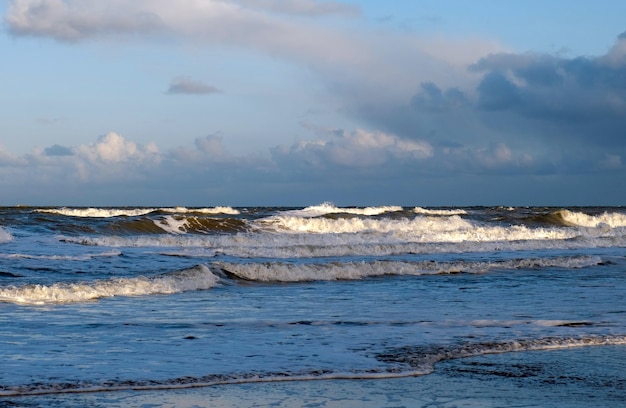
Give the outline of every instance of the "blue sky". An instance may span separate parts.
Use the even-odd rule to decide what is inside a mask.
[[[339,205],[626,205],[626,22],[626,2],[620,1],[451,1],[392,0],[388,1],[328,0],[107,0],[0,0],[2,27],[0,34],[0,205],[308,205],[330,200]]]

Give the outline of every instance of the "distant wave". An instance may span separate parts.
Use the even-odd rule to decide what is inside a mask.
[[[166,208],[159,208],[158,211],[166,213],[170,213],[185,214],[191,213],[202,214],[219,214],[236,215],[240,214],[240,211],[228,206],[217,206],[219,207],[199,208],[176,207]]]
[[[239,211],[230,207],[194,208],[181,207],[161,208],[71,208],[64,207],[53,209],[37,209],[35,212],[48,213],[75,217],[94,218],[105,218],[125,216],[129,217],[146,215],[155,212],[185,214],[189,213],[208,214],[225,214],[238,215]]]
[[[415,207],[413,211],[418,214],[431,215],[449,216],[454,215],[462,215],[467,214],[467,211],[462,209],[427,209],[420,207]]]
[[[206,387],[218,385],[269,382],[328,380],[333,379],[373,379],[396,378],[427,375],[435,371],[435,365],[442,361],[494,354],[601,346],[626,345],[626,335],[592,335],[573,337],[547,337],[535,339],[513,339],[508,341],[444,345],[410,346],[391,348],[373,355],[376,361],[385,366],[374,365],[369,369],[342,371],[326,369],[311,369],[307,371],[295,371],[210,374],[195,377],[189,376],[165,379],[127,380],[111,379],[100,382],[83,381],[56,383],[37,382],[32,384],[14,385],[0,385],[0,397],[33,395],[141,390],[146,391]]]
[[[156,210],[152,208],[74,208],[61,207],[63,208],[49,209],[37,209],[36,212],[62,215],[66,216],[90,218],[106,218],[124,216],[135,216],[146,215]]]
[[[472,229],[473,224],[456,216],[440,219],[433,219],[425,217],[390,219],[348,218],[333,219],[329,218],[307,218],[279,215],[259,220],[256,224],[261,229],[267,229],[279,232],[337,233],[377,232],[386,233],[412,232],[431,235],[438,232],[447,231],[460,231]]]
[[[626,246],[626,235],[619,231],[590,230],[580,231],[576,228],[532,228],[514,226],[512,227],[483,227],[458,231],[423,232],[415,231],[355,234],[351,233],[324,234],[320,233],[299,233],[291,232],[287,234],[273,232],[265,233],[256,232],[218,235],[194,234],[161,234],[134,236],[59,236],[60,241],[91,246],[120,247],[172,248],[187,249],[192,248],[203,251],[204,256],[222,255],[244,257],[281,258],[325,257],[340,256],[379,256],[405,254],[452,253],[553,249],[599,248],[615,246]]]
[[[122,296],[138,296],[179,293],[185,291],[209,289],[218,284],[219,277],[214,274],[205,265],[199,265],[193,268],[151,277],[121,278],[80,283],[58,283],[51,285],[33,285],[0,287],[0,301],[22,304],[37,305],[83,302],[105,297]]]
[[[326,202],[321,204],[313,206],[310,206],[300,210],[291,210],[282,212],[282,215],[296,217],[316,217],[329,214],[338,214],[342,213],[369,216],[384,214],[384,213],[401,211],[404,209],[399,206],[390,206],[368,207],[359,208],[337,207],[332,203]]]

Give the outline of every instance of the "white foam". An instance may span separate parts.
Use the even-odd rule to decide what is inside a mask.
[[[181,214],[193,213],[206,214],[218,214],[237,215],[241,212],[229,206],[216,206],[218,207],[200,208],[174,207],[166,208],[160,208],[159,211],[163,212],[167,212]]]
[[[536,339],[523,339],[500,342],[480,343],[473,343],[457,346],[447,346],[435,347],[429,352],[422,347],[417,347],[414,351],[409,347],[402,349],[395,354],[393,350],[388,354],[382,356],[383,361],[387,356],[391,356],[394,362],[400,362],[405,361],[415,368],[426,370],[434,370],[434,364],[441,361],[494,354],[516,352],[563,349],[592,346],[617,345],[626,345],[626,335],[616,335],[596,336],[592,335],[583,337],[551,337]]]
[[[38,209],[34,211],[45,213],[49,213],[75,217],[94,218],[106,218],[124,216],[139,216],[151,213],[156,210],[153,208],[73,208],[61,207],[63,208],[51,209]]]
[[[186,291],[210,289],[218,284],[219,278],[215,275],[206,266],[200,265],[193,268],[152,277],[120,278],[80,283],[57,283],[49,286],[43,285],[27,285],[19,287],[12,286],[0,288],[0,301],[22,304],[41,305],[59,303],[66,303],[83,302],[105,297],[122,296],[143,296],[147,295],[180,293]]]
[[[291,216],[275,216],[260,220],[256,223],[260,229],[272,230],[276,232],[303,232],[321,234],[354,233],[365,232],[392,233],[401,233],[405,232],[434,235],[439,232],[448,231],[466,231],[474,228],[473,224],[456,216],[445,218],[439,218],[418,216],[414,218],[389,219],[351,218],[347,219],[311,218],[306,218]]]
[[[322,204],[314,206],[310,206],[300,210],[291,210],[282,212],[283,215],[297,217],[316,217],[328,214],[343,213],[368,216],[379,215],[384,213],[402,211],[402,207],[398,206],[390,206],[368,207],[360,208],[336,207],[333,203],[327,202],[322,203]]]
[[[113,257],[120,256],[121,252],[117,250],[108,251],[99,253],[84,254],[76,255],[37,255],[17,253],[9,254],[0,254],[0,258],[10,259],[13,258],[30,259],[47,260],[78,261],[82,261],[89,260],[100,257]]]
[[[350,233],[298,233],[291,231],[287,233],[277,233],[275,228],[268,232],[258,232],[216,235],[183,234],[181,230],[176,234],[157,234],[137,236],[72,236],[60,237],[62,241],[87,245],[114,247],[140,247],[201,248],[209,255],[220,254],[244,257],[292,258],[307,257],[354,256],[379,256],[400,254],[451,253],[558,249],[598,248],[616,246],[626,246],[626,235],[617,230],[606,231],[597,229],[559,228],[531,228],[515,226],[511,227],[483,227],[444,231],[415,230],[393,231],[386,233],[371,232],[358,234]],[[446,217],[438,220],[450,220]]]
[[[561,210],[557,213],[568,223],[577,226],[590,227],[594,228],[607,226],[611,228],[626,227],[626,214],[605,212],[599,215],[594,216],[579,212],[567,210]]]
[[[0,228],[0,243],[5,243],[13,240],[13,236],[11,234],[1,227]]]
[[[252,263],[233,263],[219,262],[214,265],[241,278],[252,281],[269,282],[291,282],[341,280],[350,280],[387,275],[425,275],[459,273],[485,273],[491,270],[498,269],[542,268],[551,267],[579,268],[596,265],[602,262],[601,258],[594,256],[579,256],[577,257],[566,257],[519,259],[495,262],[441,262],[423,261],[413,262],[391,261],[353,262],[341,263],[337,262],[320,264],[305,263],[301,264],[274,262]]]
[[[415,207],[413,211],[418,214],[429,215],[439,215],[444,216],[459,215],[463,215],[467,214],[467,211],[462,209],[434,210],[436,209],[427,209],[420,207]]]
[[[172,216],[166,216],[162,219],[158,220],[153,220],[154,224],[168,233],[173,234],[181,234],[185,233],[188,226],[187,218],[182,218],[178,219]]]

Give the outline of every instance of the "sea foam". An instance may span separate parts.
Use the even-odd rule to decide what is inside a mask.
[[[3,243],[8,242],[13,240],[13,236],[11,234],[1,227],[0,228],[0,243]]]
[[[348,262],[343,263],[337,262],[320,264],[316,263],[287,263],[279,262],[247,263],[236,263],[216,262],[215,266],[238,278],[250,281],[269,282],[294,282],[309,281],[350,280],[387,275],[423,275],[465,273],[485,273],[495,269],[501,270],[510,269],[559,267],[572,268],[580,268],[596,265],[602,262],[601,258],[594,256],[578,256],[574,257],[536,258],[486,262],[448,262],[418,261],[414,262],[394,261]]]
[[[389,212],[395,212],[404,210],[399,206],[384,206],[359,208],[341,207],[337,207],[332,203],[326,202],[321,204],[313,206],[310,206],[300,210],[293,210],[283,211],[282,215],[286,216],[301,217],[316,217],[329,214],[341,214],[341,213],[367,216],[371,216],[383,214]]]
[[[420,207],[415,207],[413,211],[418,214],[431,215],[447,216],[456,215],[463,215],[467,214],[467,211],[462,209],[427,209]]]
[[[611,212],[605,212],[599,215],[590,215],[579,212],[567,210],[560,210],[556,213],[566,222],[572,225],[593,228],[607,226],[611,228],[626,227],[626,214]]]
[[[57,283],[50,285],[33,285],[0,287],[0,301],[22,304],[41,305],[59,303],[66,303],[83,302],[105,297],[124,296],[140,296],[162,294],[172,294],[186,291],[210,289],[218,284],[219,278],[209,270],[207,266],[199,265],[193,268],[152,277],[120,278],[88,282],[66,283]]]
[[[67,216],[87,218],[106,218],[124,216],[139,216],[148,214],[156,210],[153,208],[73,208],[61,207],[63,208],[49,209],[37,209],[36,212],[62,215]]]

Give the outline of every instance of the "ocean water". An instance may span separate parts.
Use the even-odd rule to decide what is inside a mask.
[[[514,207],[425,208],[389,206],[341,208],[328,203],[304,208],[183,208],[62,208],[0,207],[0,406],[381,406],[624,406],[626,386],[626,209],[619,207],[542,208]]]

